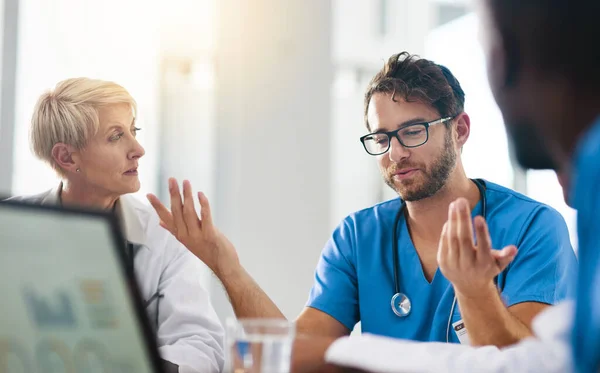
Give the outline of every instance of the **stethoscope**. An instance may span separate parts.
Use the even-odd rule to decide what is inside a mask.
[[[405,317],[409,315],[412,309],[411,301],[409,297],[401,291],[399,276],[398,242],[398,227],[400,220],[404,213],[405,206],[405,202],[401,200],[401,205],[395,219],[392,241],[392,248],[394,271],[394,280],[395,292],[391,299],[391,306],[393,313],[399,317]],[[472,179],[479,191],[480,197],[482,204],[482,216],[486,219],[487,201],[485,191],[486,187],[484,181],[480,179]],[[456,297],[455,295],[450,313],[446,335],[447,343],[449,339],[449,332],[451,320],[453,315],[456,303]]]

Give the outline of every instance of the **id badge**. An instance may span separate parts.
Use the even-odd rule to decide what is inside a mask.
[[[452,324],[453,329],[457,336],[459,340],[460,344],[466,345],[470,345],[470,342],[466,327],[462,319]]]

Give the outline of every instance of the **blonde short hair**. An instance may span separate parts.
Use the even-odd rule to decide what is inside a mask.
[[[130,104],[135,118],[137,111],[136,102],[126,89],[114,82],[85,78],[74,78],[61,81],[54,88],[41,95],[35,106],[31,122],[30,135],[30,141],[33,153],[40,159],[49,163],[60,175],[64,174],[53,158],[52,151],[55,144],[62,143],[73,146],[77,149],[83,149],[91,138],[96,135],[99,127],[99,119],[98,110],[102,107],[117,104]]]

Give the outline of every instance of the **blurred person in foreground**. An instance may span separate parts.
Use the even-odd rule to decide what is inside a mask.
[[[58,173],[62,181],[56,188],[34,196],[20,196],[12,199],[39,204],[73,206],[114,211],[120,220],[127,243],[128,259],[135,272],[148,315],[156,332],[160,353],[169,371],[177,371],[179,366],[198,372],[213,373],[220,372],[224,363],[223,337],[224,331],[210,302],[208,294],[200,284],[201,263],[168,232],[159,226],[159,218],[150,206],[129,194],[139,191],[138,164],[145,151],[135,137],[140,128],[136,126],[137,105],[132,96],[121,86],[112,82],[82,78],[60,81],[54,89],[43,94],[36,104],[32,118],[30,135],[32,148],[37,157],[46,162]]]
[[[574,364],[578,372],[600,372],[600,48],[594,45],[600,38],[600,26],[597,19],[600,14],[600,2],[595,0],[484,0],[483,18],[488,29],[484,37],[489,79],[495,99],[502,111],[508,132],[515,144],[517,159],[523,167],[531,169],[558,169],[570,205],[578,211],[579,270],[574,325],[570,338],[572,343]]]

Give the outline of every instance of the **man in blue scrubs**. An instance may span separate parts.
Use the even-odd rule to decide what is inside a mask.
[[[360,320],[363,332],[420,341],[433,341],[505,346],[531,335],[530,321],[545,308],[569,296],[569,282],[576,265],[565,222],[559,213],[547,206],[488,181],[474,181],[467,178],[460,157],[461,149],[470,136],[470,117],[464,111],[464,92],[449,70],[430,61],[402,53],[392,57],[369,85],[365,101],[365,116],[368,134],[361,138],[365,150],[376,158],[386,182],[406,203],[397,198],[355,213],[343,220],[323,250],[307,305],[296,321],[299,333],[337,338],[348,334]],[[167,228],[214,272],[224,285],[237,317],[284,317],[277,307],[256,284],[240,264],[234,246],[213,226],[207,199],[201,196],[201,225],[194,211],[191,185],[184,181],[183,202],[176,181],[170,180],[171,212],[153,196],[149,198]]]
[[[369,85],[365,99],[365,118],[368,134],[361,139],[367,153],[375,156],[386,182],[402,198],[388,201],[352,214],[339,225],[323,251],[316,273],[316,279],[307,306],[331,316],[349,332],[359,320],[363,332],[418,341],[465,342],[477,345],[510,345],[530,335],[530,321],[545,308],[568,296],[569,276],[573,276],[576,263],[563,218],[552,208],[488,181],[484,181],[484,199],[473,181],[466,177],[459,152],[469,137],[471,121],[463,110],[465,96],[458,82],[448,69],[403,53],[392,57]],[[398,290],[411,300],[411,312],[403,318],[396,315],[389,302]],[[475,218],[477,246],[473,244],[471,218]],[[398,266],[398,282],[394,277],[394,265]],[[397,248],[392,241],[396,230]],[[397,260],[393,255],[393,248],[397,249]],[[485,203],[485,220],[481,217]]]
[[[578,372],[600,372],[600,140],[600,49],[595,44],[600,38],[600,27],[597,18],[600,13],[600,2],[584,0],[557,0],[535,1],[513,0],[485,0],[492,27],[487,50],[490,82],[495,97],[503,113],[508,131],[515,143],[519,162],[526,168],[541,169],[547,168],[560,169],[571,205],[578,210],[579,273],[574,327],[572,335],[574,361]]]

